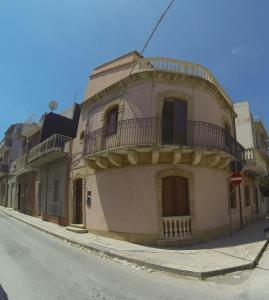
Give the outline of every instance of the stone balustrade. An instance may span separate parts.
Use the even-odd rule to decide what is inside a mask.
[[[173,216],[171,217],[162,217],[163,229],[163,238],[166,239],[183,239],[190,238],[192,235],[191,216]]]
[[[201,65],[189,62],[177,60],[158,57],[151,58],[147,58],[139,59],[136,64],[132,73],[136,73],[146,71],[160,71],[174,73],[178,73],[202,78],[214,85],[220,92],[227,102],[232,106],[232,102],[230,98],[223,88],[217,80],[208,69]]]

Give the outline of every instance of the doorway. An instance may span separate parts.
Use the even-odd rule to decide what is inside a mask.
[[[259,207],[258,194],[258,190],[256,186],[254,189],[254,197],[255,211],[257,217],[259,213]]]
[[[183,101],[171,99],[166,99],[163,104],[162,117],[162,143],[165,144],[186,145],[187,139],[187,103]]]
[[[37,216],[41,216],[42,209],[42,205],[43,189],[43,182],[39,182],[38,185],[38,199],[37,212]]]
[[[21,209],[21,185],[19,182],[18,187],[18,211],[22,210]]]
[[[82,185],[82,179],[78,179],[74,181],[74,187],[75,205],[75,209],[74,222],[77,224],[83,224],[83,206],[82,208],[83,200],[83,195],[82,190],[83,192]]]
[[[163,217],[179,216],[190,215],[189,206],[189,202],[188,183],[188,179],[183,177],[177,176],[169,176],[162,179],[162,201]]]

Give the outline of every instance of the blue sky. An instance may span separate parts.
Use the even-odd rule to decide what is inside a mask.
[[[47,105],[50,100],[55,99],[59,102],[58,111],[62,111],[72,105],[77,92],[77,101],[82,101],[90,72],[96,66],[132,50],[141,50],[147,37],[170,0],[22,0],[1,0],[0,8],[0,138],[10,124],[27,120],[32,115],[38,116],[48,110]],[[268,110],[269,91],[268,87],[269,73],[269,33],[269,0],[176,0],[173,6],[158,29],[144,55],[149,56],[162,56],[201,63],[210,69],[234,101],[249,99],[253,113],[262,113],[268,128],[269,122]]]

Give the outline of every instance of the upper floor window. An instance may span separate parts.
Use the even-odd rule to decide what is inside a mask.
[[[117,133],[118,117],[118,106],[116,106],[114,107],[108,111],[107,111],[105,119],[106,120],[105,125],[105,136],[110,136]]]

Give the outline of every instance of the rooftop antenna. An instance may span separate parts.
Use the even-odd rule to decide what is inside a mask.
[[[57,101],[53,100],[49,102],[48,106],[51,112],[56,110],[58,106],[58,105]]]

